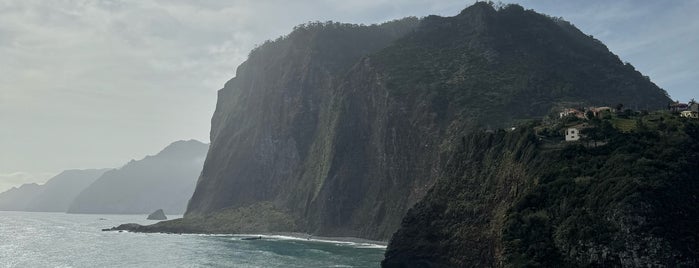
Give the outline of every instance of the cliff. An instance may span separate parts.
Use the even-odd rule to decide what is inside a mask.
[[[580,143],[551,146],[531,126],[509,133],[501,132],[494,134],[476,133],[464,137],[463,148],[450,159],[448,167],[426,197],[408,212],[400,228],[394,235],[387,249],[383,267],[679,267],[689,267],[699,265],[699,254],[697,250],[699,209],[695,206],[699,189],[699,122],[688,120],[665,114],[637,117],[637,129],[627,133],[610,128],[608,122],[599,122],[596,129],[604,131],[603,146],[584,146]]]
[[[76,196],[67,213],[131,214],[147,214],[157,209],[163,209],[171,213],[183,213],[187,202],[194,189],[197,178],[201,171],[205,155],[209,145],[194,140],[178,141],[169,145],[157,154],[137,161],[133,160],[122,167],[105,173]]]
[[[267,43],[252,51],[237,73],[219,92],[216,110],[212,120],[211,147],[184,219],[160,223],[140,230],[187,232],[248,232],[297,231],[326,236],[349,236],[387,240],[399,226],[404,213],[424,196],[447,166],[464,133],[477,129],[508,127],[518,121],[542,117],[556,107],[568,105],[616,105],[653,109],[664,107],[669,101],[667,94],[629,65],[623,63],[599,41],[579,31],[569,23],[511,5],[499,10],[483,3],[477,3],[453,17],[429,16],[420,20],[411,18],[368,27],[327,22],[299,26],[287,36]]]
[[[367,166],[376,164],[372,159],[363,159],[362,154],[375,158],[377,152],[362,152],[369,145],[366,112],[349,105],[347,96],[365,97],[351,92],[354,81],[368,86],[375,82],[348,77],[359,74],[364,65],[358,61],[364,56],[384,48],[416,26],[417,19],[409,18],[380,25],[360,26],[335,23],[312,24],[299,27],[286,37],[262,46],[251,53],[249,59],[238,68],[236,77],[228,82],[219,93],[218,104],[212,120],[211,147],[195,192],[189,204],[185,218],[214,215],[226,224],[214,222],[213,226],[228,226],[228,232],[246,230],[255,226],[267,226],[269,222],[282,222],[272,230],[298,231],[336,236],[388,237],[395,229],[406,206],[417,200],[419,195],[405,195],[404,189],[391,188],[399,174],[375,181],[376,172],[386,172],[384,165],[381,170]],[[246,218],[243,224],[234,224],[243,214]],[[386,96],[378,96],[374,105],[385,105],[379,101]],[[357,126],[350,120],[366,120]],[[383,199],[387,195],[394,195],[395,199]],[[251,215],[243,211],[258,211]]]

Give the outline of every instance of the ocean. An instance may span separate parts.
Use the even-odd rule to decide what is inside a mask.
[[[286,236],[265,236],[260,240],[240,240],[244,238],[258,235],[236,235],[150,234],[123,232],[102,232],[101,229],[108,228],[124,223],[132,223],[147,224],[156,222],[145,220],[146,215],[109,215],[21,212],[10,212],[0,211],[0,267],[378,267],[386,247],[373,244],[295,238]]]

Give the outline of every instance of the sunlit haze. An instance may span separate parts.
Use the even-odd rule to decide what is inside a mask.
[[[310,21],[334,21],[370,24],[409,16],[454,15],[474,1],[434,0],[295,1],[292,8],[287,1],[164,1],[157,0],[131,1],[88,1],[78,0],[56,1],[0,0],[0,146],[0,191],[29,182],[43,182],[64,169],[118,167],[131,160],[154,154],[175,140],[194,139],[207,142],[218,89],[235,74],[235,69],[256,45],[289,32],[296,25]],[[676,99],[686,101],[697,96],[696,79],[699,75],[699,18],[699,1],[674,1],[670,4],[662,1],[547,1],[519,1],[523,7],[566,19],[586,33],[602,41],[624,61],[628,61]]]

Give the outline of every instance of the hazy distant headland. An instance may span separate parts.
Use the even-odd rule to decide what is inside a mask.
[[[162,209],[169,214],[183,214],[187,203],[193,191],[198,177],[201,171],[209,145],[192,139],[188,141],[178,141],[169,145],[157,154],[140,160],[132,160],[122,167],[107,172],[77,195],[67,211],[69,213],[127,214],[148,214],[158,209]]]
[[[48,180],[44,185],[33,184],[25,184],[19,187],[15,187],[0,194],[0,210],[27,211],[50,212],[66,212],[77,195],[84,189],[100,177],[105,172],[110,169],[88,169],[84,170],[66,170]]]
[[[167,214],[183,214],[187,203],[194,190],[197,179],[201,171],[208,147],[208,145],[195,140],[174,142],[155,155],[137,161],[133,160],[120,168],[110,169],[67,170],[52,178],[42,185],[28,184],[0,193],[0,210],[83,213],[114,214],[147,214],[162,208]]]

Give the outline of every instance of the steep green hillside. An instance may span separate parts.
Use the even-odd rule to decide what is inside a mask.
[[[378,69],[384,73],[389,92],[397,96],[405,96],[428,100],[439,119],[447,119],[454,114],[464,120],[473,120],[480,124],[495,127],[507,127],[513,120],[537,117],[547,113],[557,103],[572,102],[590,105],[612,105],[611,101],[628,104],[637,109],[657,109],[668,100],[667,95],[649,80],[644,78],[630,64],[624,64],[598,40],[584,34],[567,22],[560,19],[548,17],[515,5],[510,5],[497,11],[486,3],[477,3],[456,16],[446,18],[435,16],[426,17],[415,32],[399,40],[392,46],[371,57]]]
[[[697,206],[699,185],[699,122],[663,115],[653,115],[637,119],[640,126],[628,134],[608,127],[608,121],[594,122],[598,127],[585,132],[604,132],[599,141],[607,142],[601,146],[582,146],[587,142],[570,144],[558,149],[547,145],[538,139],[532,126],[511,133],[473,134],[465,138],[465,147],[450,160],[450,164],[429,194],[409,212],[388,247],[383,267],[440,267],[511,266],[580,267],[585,266],[622,267],[655,266],[696,266],[699,262],[698,242],[699,210]]]
[[[386,240],[395,232],[407,210],[423,197],[446,166],[463,133],[485,127],[507,127],[519,120],[544,116],[553,107],[569,102],[597,105],[612,105],[621,102],[630,107],[664,107],[669,100],[664,91],[622,62],[603,45],[563,21],[512,6],[497,10],[485,3],[477,3],[453,17],[430,16],[423,19],[408,18],[379,25],[362,26],[333,23],[315,23],[298,27],[287,36],[265,44],[251,52],[248,59],[219,93],[216,111],[212,119],[211,147],[184,220],[160,224],[171,230],[234,232],[245,231],[297,231],[328,236],[350,236]]]

